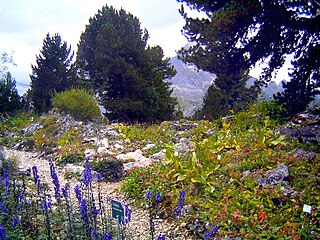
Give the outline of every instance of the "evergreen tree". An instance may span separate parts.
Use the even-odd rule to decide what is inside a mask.
[[[11,73],[7,72],[5,76],[4,75],[0,81],[0,111],[1,113],[6,112],[6,113],[11,112],[11,113],[15,111],[20,109],[21,107],[20,97],[16,88],[16,82],[14,78],[12,78]]]
[[[37,65],[32,65],[32,75],[30,75],[31,82],[30,86],[31,88],[28,93],[32,102],[34,108],[38,113],[46,112],[52,108],[51,102],[52,94],[55,92],[61,92],[69,88],[75,84],[76,75],[72,66],[73,52],[71,52],[71,47],[68,47],[67,42],[62,42],[61,36],[57,33],[51,37],[49,32],[43,42],[43,46],[36,60]]]
[[[173,69],[169,64],[169,59],[164,59],[162,50],[159,46],[151,48],[147,46],[148,34],[146,30],[141,30],[139,19],[123,10],[117,10],[106,5],[94,17],[90,19],[85,31],[81,36],[77,56],[77,65],[81,70],[82,75],[90,84],[89,86],[98,93],[100,101],[108,111],[107,116],[112,119],[117,119],[147,121],[163,120],[171,118],[173,113],[175,103],[175,99],[170,97],[171,92],[169,88],[169,83],[162,80],[173,77],[175,73]]]
[[[283,65],[286,54],[294,54],[294,65],[296,70],[292,74],[291,83],[286,85],[286,92],[283,96],[288,107],[298,104],[297,109],[304,108],[306,103],[311,100],[310,96],[316,95],[319,84],[319,56],[313,53],[319,50],[320,37],[319,32],[320,12],[320,4],[316,1],[308,0],[304,1],[274,0],[247,0],[243,1],[227,0],[206,1],[202,0],[177,0],[185,3],[190,7],[206,13],[207,17],[202,19],[188,17],[182,6],[181,13],[187,22],[184,28],[184,33],[195,45],[188,50],[182,51],[187,56],[185,60],[195,64],[200,68],[212,72],[211,63],[222,66],[226,63],[223,59],[229,59],[234,64],[229,64],[233,72],[237,73],[246,72],[257,63],[261,61],[269,61],[261,76],[260,83],[267,83],[271,80],[271,76]],[[298,93],[297,99],[304,99],[300,102],[291,102]],[[296,91],[303,86],[306,91]]]

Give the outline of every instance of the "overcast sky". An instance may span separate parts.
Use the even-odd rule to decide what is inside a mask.
[[[48,32],[52,35],[55,33],[59,33],[64,41],[71,45],[73,50],[76,52],[81,33],[84,31],[90,17],[92,17],[106,4],[114,7],[118,9],[123,8],[128,12],[139,18],[142,28],[147,28],[150,35],[149,43],[151,46],[160,45],[163,49],[166,56],[171,57],[175,56],[175,52],[187,43],[186,39],[181,33],[184,22],[178,11],[180,4],[175,0],[0,0],[0,52],[5,51],[8,53],[13,53],[13,58],[17,66],[9,69],[13,76],[17,82],[26,83],[30,82],[29,75],[31,72],[31,64],[35,64],[36,56],[39,54],[43,44],[43,40]],[[283,79],[286,75],[287,70],[284,69],[278,73],[278,79]],[[251,73],[254,77],[258,77],[260,71],[259,68]]]
[[[118,9],[123,8],[135,16],[139,18],[142,28],[147,28],[150,35],[149,43],[151,46],[160,45],[163,49],[166,56],[171,57],[175,55],[175,51],[178,50],[187,43],[186,37],[182,36],[181,31],[184,21],[178,11],[180,4],[174,0],[0,0],[0,51],[13,52],[13,58],[17,66],[9,68],[16,81],[24,83],[30,83],[29,74],[31,74],[31,64],[35,64],[36,56],[39,54],[43,44],[43,40],[48,32],[52,35],[55,33],[59,33],[64,41],[71,45],[73,50],[76,52],[81,33],[84,31],[90,17],[92,17],[106,4],[114,7]]]

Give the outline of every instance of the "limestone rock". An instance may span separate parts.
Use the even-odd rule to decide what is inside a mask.
[[[276,185],[280,183],[282,185],[289,185],[288,179],[289,175],[289,171],[288,167],[285,163],[281,163],[275,168],[271,170],[267,171],[267,173],[262,177],[257,180],[260,186],[265,187],[271,185]]]

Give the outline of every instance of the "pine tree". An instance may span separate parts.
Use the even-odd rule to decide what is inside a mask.
[[[21,108],[21,99],[16,88],[16,82],[14,78],[12,77],[10,72],[7,72],[5,76],[1,79],[0,80],[0,112],[12,113]]]
[[[178,0],[197,10],[205,12],[208,16],[202,19],[188,17],[182,6],[181,13],[186,21],[183,31],[185,35],[190,41],[196,43],[190,49],[183,51],[187,56],[186,61],[194,63],[200,68],[212,72],[212,65],[223,67],[227,58],[232,62],[229,66],[232,71],[238,74],[242,72],[246,73],[260,61],[267,61],[268,65],[261,74],[260,85],[270,82],[272,75],[284,64],[286,55],[294,54],[294,66],[296,70],[291,74],[291,84],[284,85],[287,89],[282,99],[289,108],[294,106],[298,109],[303,109],[306,105],[318,91],[319,85],[319,55],[313,53],[319,52],[320,39],[319,30],[320,14],[319,16],[320,6],[318,2],[309,0],[304,1],[276,0],[248,0],[244,1],[226,0],[205,1],[201,0]],[[296,101],[295,99],[303,99],[303,101]]]
[[[32,65],[32,75],[30,75],[31,83],[31,88],[28,93],[32,102],[34,109],[39,113],[46,112],[52,108],[51,102],[52,94],[55,92],[61,92],[70,88],[74,84],[76,79],[74,70],[72,66],[73,53],[70,46],[69,48],[66,41],[62,42],[61,36],[57,33],[52,36],[48,33],[43,42],[43,46],[36,60],[37,65]]]
[[[173,69],[169,64],[169,60],[164,58],[162,50],[159,46],[151,48],[147,47],[148,33],[146,30],[141,30],[139,19],[123,10],[117,10],[106,5],[94,17],[90,19],[85,31],[81,36],[80,42],[78,46],[77,61],[77,65],[81,70],[82,75],[91,84],[87,84],[98,93],[100,102],[107,110],[107,116],[112,119],[122,119],[132,121],[154,121],[168,119],[172,117],[174,109],[175,101],[170,95],[169,83],[163,81],[163,79],[172,77],[175,73]]]

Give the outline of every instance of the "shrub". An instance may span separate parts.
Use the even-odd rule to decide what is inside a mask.
[[[96,162],[93,163],[93,170],[99,172],[106,181],[110,181],[110,182],[122,180],[120,179],[122,178],[124,169],[123,164],[121,161],[111,159],[113,160],[107,160]]]
[[[71,89],[60,93],[56,93],[52,100],[52,105],[60,111],[67,113],[71,115],[75,118],[79,120],[92,120],[100,118],[100,110],[97,102],[92,95],[89,94],[86,90],[82,89]]]

